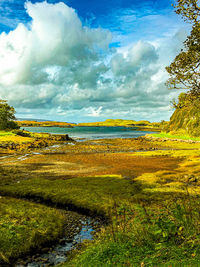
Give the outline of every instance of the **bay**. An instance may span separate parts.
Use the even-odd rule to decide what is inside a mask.
[[[155,132],[147,131],[139,131],[132,127],[81,127],[77,127],[79,126],[71,128],[49,127],[22,127],[21,129],[36,133],[41,133],[62,134],[67,134],[72,138],[78,140],[78,139],[89,140],[103,139],[122,138],[136,138],[140,136],[144,136],[144,135],[153,133]]]

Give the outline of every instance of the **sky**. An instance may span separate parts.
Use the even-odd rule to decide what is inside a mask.
[[[0,99],[6,99],[10,105],[14,106],[17,118],[42,119],[72,122],[83,122],[102,121],[106,119],[124,119],[158,121],[169,119],[173,112],[170,102],[178,97],[180,91],[167,89],[165,83],[168,77],[165,67],[169,65],[180,51],[190,30],[189,26],[174,12],[173,0],[66,0],[62,1],[52,0],[44,1],[0,0]]]

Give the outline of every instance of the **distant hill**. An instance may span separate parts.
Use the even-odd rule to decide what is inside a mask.
[[[160,123],[152,123],[146,120],[137,121],[133,120],[113,119],[108,119],[102,122],[81,123],[78,124],[74,123],[61,122],[53,121],[44,121],[40,119],[41,120],[18,120],[17,123],[20,127],[59,127],[66,128],[79,126],[80,127],[104,127],[102,126],[109,127],[120,127],[118,126],[127,127],[135,127],[138,129],[144,129],[149,128],[147,129],[154,128],[159,129],[160,125]]]
[[[99,127],[103,126],[112,127],[116,126],[131,127],[159,127],[160,124],[158,123],[152,123],[146,120],[137,121],[133,120],[114,119],[113,119],[108,119],[102,122],[83,123],[76,124],[78,125],[76,126],[89,127]]]
[[[40,119],[26,118],[16,118],[16,121],[35,121],[40,122],[49,121],[53,121],[51,120]]]
[[[22,127],[56,127],[67,128],[75,126],[77,124],[72,123],[62,122],[52,121],[32,120],[24,120],[20,121],[16,121],[19,126]]]

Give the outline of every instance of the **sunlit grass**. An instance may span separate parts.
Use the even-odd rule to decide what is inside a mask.
[[[30,251],[30,250],[34,248],[38,248],[45,243],[56,239],[62,234],[65,221],[66,220],[64,214],[59,211],[55,209],[32,203],[27,201],[4,197],[0,197],[0,265],[2,264],[9,263],[10,260]]]
[[[185,135],[179,134],[181,135],[177,134],[173,134],[164,132],[160,132],[162,133],[148,135],[151,136],[161,138],[179,139],[185,140],[200,141],[200,138],[198,137],[192,137],[186,134]]]

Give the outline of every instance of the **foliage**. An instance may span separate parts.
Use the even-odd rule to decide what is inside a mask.
[[[176,6],[175,4],[176,13],[181,15],[185,20],[194,23],[198,23],[199,21],[200,7],[198,5],[198,0],[178,0]]]
[[[176,57],[169,67],[165,67],[170,76],[169,80],[167,82],[168,87],[171,89],[175,88],[176,89],[189,89],[191,94],[194,95],[200,96],[200,83],[199,79],[200,71],[200,21],[199,23],[200,8],[197,0],[178,0],[178,4],[175,7],[177,13],[182,15],[185,19],[193,24],[191,32],[184,43],[184,49]]]
[[[15,115],[15,111],[14,108],[9,105],[8,105],[7,101],[3,100],[0,100],[0,130],[9,129],[15,129],[19,128],[17,124],[13,121],[15,118],[14,113]]]

